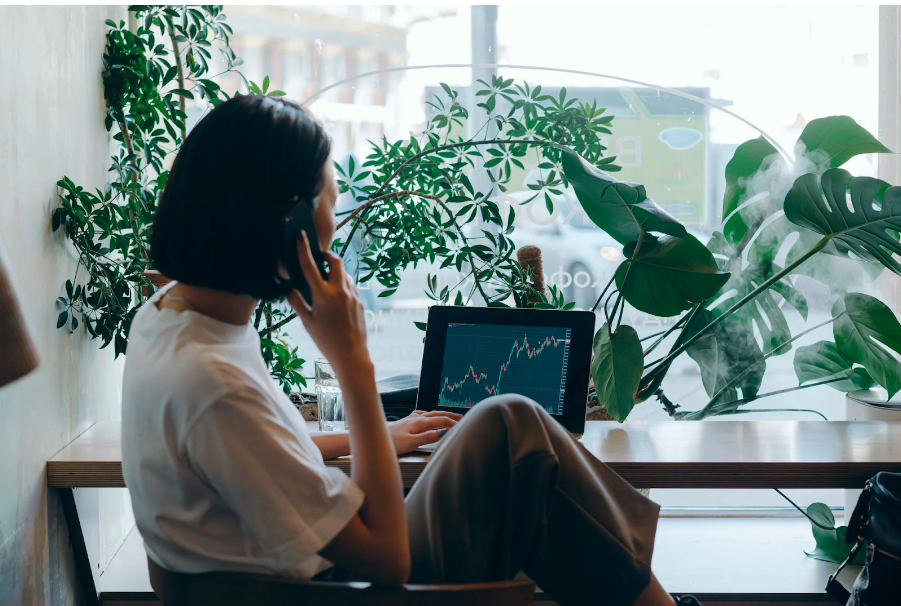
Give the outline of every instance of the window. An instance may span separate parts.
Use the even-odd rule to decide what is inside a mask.
[[[622,6],[500,6],[494,39],[473,40],[472,12],[479,7],[330,7],[229,7],[237,45],[248,66],[262,65],[262,43],[281,45],[283,90],[303,102],[306,82],[328,86],[355,74],[407,66],[470,63],[475,53],[496,53],[498,63],[539,69],[502,68],[502,75],[542,86],[545,93],[556,94],[563,88],[581,100],[594,100],[615,117],[605,144],[624,169],[616,178],[645,184],[648,194],[704,241],[720,226],[725,167],[737,145],[764,132],[789,152],[808,121],[826,115],[847,114],[875,135],[879,124],[879,8],[875,6],[679,6],[654,8]],[[404,138],[423,129],[429,110],[424,102],[446,82],[473,104],[470,68],[432,68],[388,73],[349,82],[350,93],[331,91],[309,105],[328,125],[335,140],[336,160],[346,166],[351,154],[359,165],[368,156],[368,140]],[[516,243],[542,246],[546,276],[581,307],[589,307],[622,257],[621,247],[587,221],[571,192],[563,192],[550,216],[539,199],[517,215]],[[419,372],[423,337],[412,321],[424,321],[429,301],[424,294],[428,266],[408,270],[398,291],[388,298],[377,297],[383,288],[373,281],[362,285],[373,357],[380,377]],[[817,419],[816,412],[836,421],[844,418],[843,395],[824,386],[815,390],[758,400],[745,409],[808,409],[812,412],[770,412],[730,417],[756,419]],[[697,365],[683,356],[670,372],[665,384],[669,398],[690,410],[706,403]],[[708,495],[701,491],[675,491],[657,498],[672,505],[783,505],[778,496],[748,491],[731,495]],[[821,321],[831,309],[826,288],[801,275],[794,284],[807,298],[811,313],[807,323],[791,308],[784,311],[793,334]],[[797,384],[790,354],[770,358],[762,392],[774,391]],[[664,322],[628,308],[624,317],[643,335],[658,331]],[[845,165],[852,174],[877,176],[877,157],[865,154]],[[636,407],[630,418],[638,420],[667,419],[667,414],[653,399]],[[291,333],[307,360],[315,359],[317,353],[298,324]],[[890,297],[893,281],[858,284],[855,289]],[[840,491],[798,497],[841,505]],[[509,204],[522,202],[525,188],[506,193]],[[829,326],[810,334],[808,343],[830,336]],[[526,164],[523,179],[535,166]]]

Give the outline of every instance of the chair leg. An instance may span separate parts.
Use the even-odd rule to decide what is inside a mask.
[[[96,589],[82,529],[79,518],[72,488],[58,488],[59,495],[68,531],[70,543],[72,544],[76,575],[79,579],[87,606],[100,606],[99,598]]]

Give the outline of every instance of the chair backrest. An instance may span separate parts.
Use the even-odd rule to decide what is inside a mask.
[[[237,573],[218,572],[194,575],[168,572],[148,559],[151,585],[165,606],[374,606],[532,606],[534,599],[534,584],[527,580],[521,580],[455,585],[408,585],[398,588],[372,586],[368,583],[331,583]]]

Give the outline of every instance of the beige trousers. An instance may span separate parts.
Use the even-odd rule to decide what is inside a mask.
[[[538,404],[521,396],[503,395],[484,400],[467,413],[458,426],[445,437],[406,499],[413,571],[410,583],[461,583],[510,579],[522,570],[561,606],[581,604],[630,605],[650,581],[650,568],[659,509],[584,448]]]

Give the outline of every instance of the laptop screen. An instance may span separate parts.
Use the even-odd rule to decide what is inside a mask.
[[[442,410],[465,413],[489,397],[515,394],[536,402],[574,434],[580,434],[584,428],[595,317],[592,312],[504,308],[500,307],[484,308],[457,306],[433,306],[429,310],[417,406],[421,411]]]
[[[441,375],[441,388],[438,405],[443,408],[470,408],[485,398],[499,394],[515,393],[534,399],[551,414],[562,416],[571,341],[571,327],[562,327],[461,323],[448,323]]]

